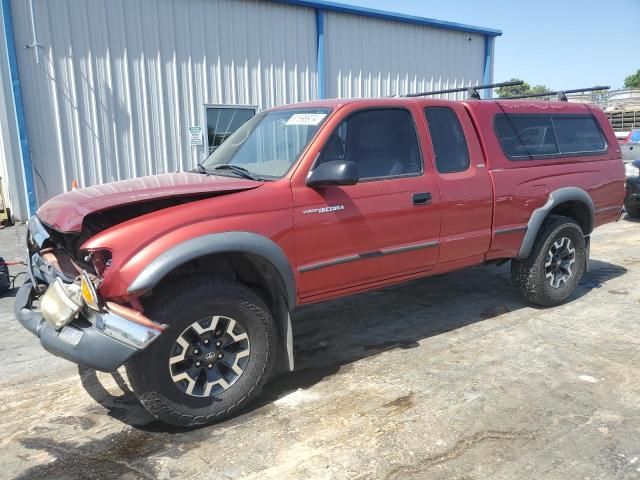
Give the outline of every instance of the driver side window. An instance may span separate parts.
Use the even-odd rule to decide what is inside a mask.
[[[388,178],[422,173],[422,162],[413,120],[409,111],[402,109],[390,109],[386,108],[358,111],[342,122],[329,138],[316,164],[339,160],[350,161],[357,164],[360,180]]]

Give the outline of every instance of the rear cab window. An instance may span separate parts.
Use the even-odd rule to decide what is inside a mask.
[[[597,154],[607,152],[607,145],[604,137],[593,115],[577,114],[552,115],[530,114],[500,114],[494,118],[494,131],[505,154],[510,160],[527,160],[550,159],[566,156],[577,156]]]
[[[469,151],[462,126],[456,114],[450,107],[428,107],[424,110],[434,151],[436,167],[439,173],[450,173],[466,171],[470,166],[470,162]]]

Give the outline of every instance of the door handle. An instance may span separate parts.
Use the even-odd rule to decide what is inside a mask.
[[[432,201],[432,197],[431,193],[427,192],[423,192],[419,193],[414,193],[412,196],[413,204],[416,205],[430,205]]]

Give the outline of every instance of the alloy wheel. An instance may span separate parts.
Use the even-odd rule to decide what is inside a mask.
[[[551,287],[558,288],[567,283],[573,273],[573,266],[576,260],[576,252],[570,239],[566,237],[562,237],[553,243],[548,251],[547,258],[545,265],[545,275],[548,280]]]
[[[215,316],[194,322],[179,335],[172,348],[169,360],[170,375],[174,383],[183,393],[197,397],[208,397],[218,395],[230,388],[242,375],[248,363],[250,354],[250,344],[248,334],[242,325],[232,318],[224,316]]]

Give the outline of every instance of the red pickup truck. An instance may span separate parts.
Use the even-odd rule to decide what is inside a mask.
[[[17,293],[15,311],[18,319],[52,353],[91,368],[110,372],[125,364],[132,388],[148,411],[165,422],[185,426],[211,422],[235,413],[259,394],[277,360],[294,369],[291,313],[299,306],[484,263],[511,261],[513,283],[529,302],[547,306],[559,304],[571,294],[587,267],[590,233],[598,226],[618,219],[625,194],[625,174],[619,145],[602,111],[587,105],[556,102],[470,100],[458,102],[423,98],[326,100],[263,111],[241,127],[193,172],[166,174],[96,186],[63,194],[45,203],[28,223],[29,281]]]

